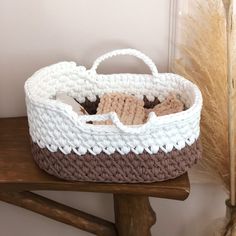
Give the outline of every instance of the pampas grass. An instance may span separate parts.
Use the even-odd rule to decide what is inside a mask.
[[[182,59],[176,60],[174,70],[191,80],[199,86],[203,94],[204,100],[204,104],[202,118],[202,137],[204,158],[201,164],[201,169],[206,172],[218,175],[225,185],[230,194],[230,199],[227,203],[227,213],[225,218],[214,222],[214,236],[236,236],[236,203],[235,196],[236,192],[235,167],[235,146],[236,134],[235,129],[236,117],[235,113],[236,97],[235,87],[236,69],[236,34],[233,11],[233,0],[214,0],[202,1],[198,0],[196,6],[196,17],[187,17],[184,22],[185,28],[185,44],[180,46],[180,51],[182,55]]]
[[[210,0],[208,1],[195,1],[195,16],[187,16],[183,21],[184,28],[183,31],[185,40],[185,44],[179,46],[180,54],[182,55],[181,59],[176,60],[174,64],[174,71],[182,75],[197,84],[200,88],[203,94],[204,102],[202,117],[201,138],[203,146],[203,158],[200,164],[203,171],[213,174],[216,177],[220,176],[228,190],[229,188],[229,167],[228,156],[229,152],[228,145],[227,99],[227,46],[226,27],[224,7],[220,0]]]

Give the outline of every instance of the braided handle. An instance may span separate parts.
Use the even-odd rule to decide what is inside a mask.
[[[97,73],[96,71],[101,62],[102,62],[107,59],[120,55],[129,55],[134,56],[140,59],[149,67],[151,71],[153,76],[155,77],[158,75],[158,71],[153,61],[148,57],[146,55],[135,49],[118,49],[120,50],[115,50],[105,54],[99,57],[95,60],[91,69],[90,70],[91,73],[96,75]]]

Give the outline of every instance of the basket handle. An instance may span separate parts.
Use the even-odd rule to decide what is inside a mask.
[[[135,49],[118,49],[120,50],[115,50],[105,54],[99,57],[94,61],[93,65],[90,70],[90,73],[96,75],[97,73],[97,69],[101,62],[102,62],[107,59],[117,56],[122,55],[129,55],[134,56],[142,60],[150,69],[154,77],[157,77],[158,73],[158,71],[153,61],[147,56],[141,52]]]
[[[148,122],[144,124],[132,127],[125,125],[121,122],[118,116],[115,112],[112,112],[104,114],[89,115],[85,115],[79,116],[79,120],[80,124],[84,129],[85,127],[86,122],[93,121],[104,121],[108,120],[112,121],[112,123],[116,128],[125,133],[136,134],[144,132],[148,126],[153,127],[153,123],[156,119],[156,116],[154,112],[150,112],[149,116],[148,117]],[[100,126],[93,125],[93,129],[96,128],[100,130]]]

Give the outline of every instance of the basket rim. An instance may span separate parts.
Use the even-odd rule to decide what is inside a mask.
[[[56,73],[59,74],[66,71],[69,72],[74,72],[78,73],[83,77],[89,78],[91,75],[90,70],[86,70],[86,68],[82,66],[77,65],[76,62],[60,62],[55,64],[42,68],[34,73],[25,83],[24,89],[25,87],[26,100],[30,101],[34,106],[45,108],[48,110],[55,111],[59,114],[63,114],[74,123],[74,125],[80,129],[84,132],[89,133],[94,132],[99,133],[103,133],[109,130],[109,133],[116,133],[121,131],[127,133],[133,133],[148,132],[148,130],[153,130],[153,126],[166,126],[170,127],[172,123],[176,125],[176,122],[187,121],[185,120],[191,119],[197,115],[200,120],[200,114],[202,106],[202,95],[200,90],[195,84],[181,76],[176,74],[170,73],[157,73],[161,76],[165,76],[166,74],[175,76],[182,83],[186,83],[193,90],[194,96],[194,101],[192,105],[187,109],[183,111],[176,113],[163,116],[158,116],[153,112],[149,113],[148,119],[144,124],[136,125],[124,125],[120,120],[118,116],[115,112],[112,112],[100,115],[79,115],[73,111],[71,106],[63,103],[59,101],[48,98],[41,98],[36,96],[31,93],[32,84],[35,80],[39,80],[43,77]],[[93,82],[99,81],[98,77],[102,76],[105,77],[109,77],[118,75],[121,76],[147,76],[151,77],[155,80],[158,80],[160,78],[147,74],[119,73],[117,74],[99,74],[92,77]],[[113,121],[113,125],[99,125],[87,124],[86,121],[97,120],[103,120],[106,119],[110,119]]]

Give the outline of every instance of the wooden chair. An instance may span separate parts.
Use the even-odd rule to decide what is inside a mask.
[[[32,158],[30,149],[27,120],[25,116],[21,118],[0,118],[0,200],[27,209],[63,223],[70,225],[99,236],[151,236],[150,228],[156,222],[156,216],[150,205],[148,197],[150,196],[160,198],[183,200],[188,197],[190,189],[188,175],[186,174],[174,180],[156,183],[146,184],[121,184],[99,183],[77,182],[69,182],[61,180],[47,174],[39,169],[35,164]],[[35,190],[49,190],[70,191],[93,192],[101,192],[112,193],[114,197],[115,223],[111,222],[64,205],[31,192],[29,192]]]

